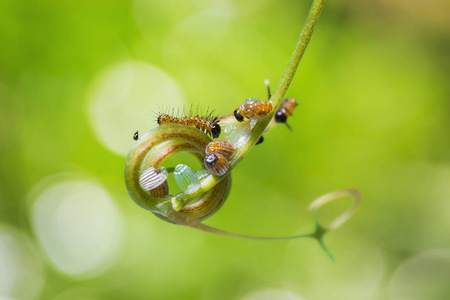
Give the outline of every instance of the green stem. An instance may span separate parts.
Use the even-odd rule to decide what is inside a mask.
[[[215,228],[202,223],[203,219],[214,213],[228,196],[231,180],[231,171],[248,153],[257,141],[263,132],[267,129],[283,99],[292,81],[302,57],[308,45],[324,4],[324,0],[313,0],[311,8],[295,49],[286,69],[271,98],[273,108],[267,116],[256,123],[250,134],[249,140],[242,146],[238,148],[229,162],[229,172],[223,176],[209,175],[202,179],[200,188],[195,192],[191,194],[180,193],[166,198],[155,198],[140,188],[139,179],[142,170],[151,166],[158,168],[167,157],[176,152],[183,151],[190,151],[200,158],[204,156],[204,149],[211,139],[202,132],[195,128],[178,124],[166,124],[146,133],[131,150],[125,166],[125,180],[129,194],[137,204],[153,212],[161,218],[167,221],[212,233],[231,237],[262,240],[283,240],[303,238],[312,238],[317,240],[326,253],[332,258],[323,241],[324,235],[340,226],[349,219],[359,205],[361,198],[359,192],[353,189],[340,190],[324,195],[317,199],[310,205],[309,210],[315,213],[316,225],[315,230],[308,234],[274,237],[244,235]],[[327,203],[346,196],[351,196],[354,200],[352,207],[333,221],[329,226],[323,227],[319,222],[316,215],[318,209]],[[169,173],[174,170],[169,168]]]
[[[229,163],[230,171],[238,165],[238,164],[248,153],[268,126],[286,93],[292,81],[298,66],[309,43],[315,26],[322,10],[325,0],[314,0],[311,7],[305,24],[302,30],[297,44],[286,69],[271,98],[273,105],[272,111],[263,119],[258,122],[252,130],[249,140],[245,144],[238,148]],[[204,184],[202,181],[202,188],[193,195],[186,195],[182,201],[185,202],[195,197],[216,185],[223,177],[219,177],[211,175],[206,178]],[[179,201],[176,195],[173,201]]]
[[[309,43],[313,33],[313,31],[321,12],[325,1],[323,0],[314,0],[310,10],[305,24],[300,35],[299,40],[283,75],[270,100],[272,101],[273,107],[272,111],[262,120],[258,122],[252,130],[250,138],[237,152],[230,163],[230,169],[234,168],[250,150],[268,126],[286,93],[294,77],[298,66]]]

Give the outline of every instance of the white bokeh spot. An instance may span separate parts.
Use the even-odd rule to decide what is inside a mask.
[[[104,71],[93,84],[89,98],[89,105],[88,110],[92,127],[100,143],[109,150],[121,156],[126,156],[133,142],[133,133],[138,130],[143,133],[156,126],[156,114],[162,110],[177,108],[182,108],[185,103],[177,83],[167,74],[158,68],[147,63],[136,61],[127,61],[122,63],[111,66]]]
[[[80,277],[92,277],[106,270],[117,257],[120,244],[123,234],[123,227],[121,215],[113,200],[107,192],[98,184],[88,181],[69,180],[55,183],[38,195],[35,200],[32,209],[32,224],[39,242],[54,268],[65,274]]]
[[[419,254],[403,262],[396,270],[391,280],[389,287],[389,291],[390,299],[395,300],[411,300],[434,299],[446,299],[450,294],[450,251],[446,250],[430,250]]]
[[[1,225],[0,228],[0,300],[19,299],[34,299],[38,298],[45,281],[43,274],[41,262],[39,258],[36,250],[24,235],[19,231],[9,227]]]

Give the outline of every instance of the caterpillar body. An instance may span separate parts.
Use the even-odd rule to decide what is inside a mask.
[[[237,121],[242,122],[244,121],[244,118],[258,120],[264,117],[272,110],[273,106],[271,101],[262,101],[255,99],[249,98],[240,106],[234,111],[234,115]]]
[[[212,117],[211,115],[205,116],[195,116],[177,117],[171,116],[167,114],[160,114],[157,119],[157,123],[160,125],[172,123],[173,124],[180,124],[195,127],[209,135],[213,138],[217,138],[220,136],[221,130],[218,117]]]
[[[290,98],[283,100],[283,101],[280,106],[276,113],[274,118],[277,123],[284,123],[290,129],[288,130],[292,130],[290,126],[287,124],[287,120],[292,114],[294,110],[298,104],[295,99],[291,98]]]

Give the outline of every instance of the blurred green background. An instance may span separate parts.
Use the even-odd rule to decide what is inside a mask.
[[[267,77],[275,87],[293,51],[311,1],[237,0],[158,1],[154,0],[32,1],[1,0],[0,4],[0,163],[0,299],[9,299],[414,299],[450,299],[450,84],[450,3],[446,0],[373,1],[339,0],[327,2],[309,47],[287,95],[300,103],[290,121],[292,132],[281,124],[264,135],[264,143],[256,147],[234,171],[232,192],[222,209],[205,223],[241,233],[264,235],[298,234],[312,230],[314,220],[305,209],[318,196],[341,188],[357,188],[362,192],[363,203],[350,221],[325,238],[335,261],[330,260],[313,240],[273,241],[250,241],[221,237],[166,223],[134,204],[128,196],[123,181],[123,166],[136,129],[143,133],[156,125],[155,114],[161,109],[193,104],[216,110],[219,115],[231,112],[247,97],[266,98],[263,82]],[[327,206],[322,217],[328,221],[343,211],[352,203],[347,198]]]

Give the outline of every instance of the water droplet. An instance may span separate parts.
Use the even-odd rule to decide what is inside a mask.
[[[199,189],[200,187],[200,182],[198,177],[191,168],[190,168],[186,165],[182,164],[178,164],[180,165],[177,165],[174,171],[174,177],[176,182],[180,188],[184,193],[189,194],[193,193]]]
[[[248,140],[250,136],[250,132],[248,129],[235,125],[229,125],[225,127],[224,132],[225,137],[227,140],[235,145],[235,147],[239,147],[243,145]]]
[[[210,174],[207,170],[203,169],[199,169],[195,171],[195,173],[198,177],[198,178],[200,181],[206,177]]]

